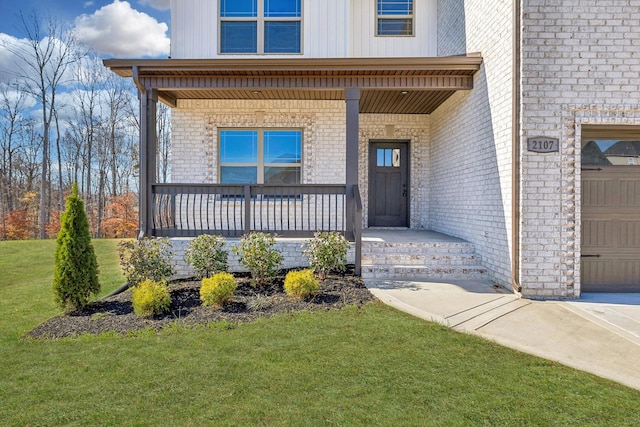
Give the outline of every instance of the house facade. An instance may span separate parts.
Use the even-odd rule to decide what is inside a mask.
[[[254,229],[301,236],[317,230],[340,230],[357,244],[353,256],[359,262],[358,242],[363,228],[432,230],[472,242],[489,279],[526,297],[573,298],[588,290],[627,291],[640,289],[640,106],[639,9],[633,0],[603,6],[598,2],[567,1],[397,0],[172,0],[171,59],[162,60],[108,60],[104,63],[120,76],[133,78],[141,93],[141,231],[147,235],[192,236],[205,231],[235,236]],[[159,101],[172,106],[172,185],[155,183],[155,104]]]

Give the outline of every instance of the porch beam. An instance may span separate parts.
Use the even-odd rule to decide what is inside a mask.
[[[349,87],[345,89],[346,115],[346,194],[347,199],[346,204],[346,233],[349,238],[355,237],[354,232],[355,205],[353,199],[354,187],[358,185],[359,168],[358,163],[359,129],[359,120],[360,100],[361,90],[357,87]]]
[[[341,89],[347,87],[357,87],[362,89],[399,90],[432,90],[436,91],[449,90],[469,90],[473,88],[473,76],[465,75],[431,75],[369,76],[286,76],[227,76],[153,76],[139,77],[145,86],[157,88],[162,91],[183,90],[245,89],[256,90],[314,89],[319,90]]]
[[[140,187],[139,196],[139,237],[151,236],[153,232],[153,211],[152,207],[153,199],[152,185],[156,182],[157,134],[156,132],[158,91],[154,89],[147,88],[144,92],[139,91],[140,113],[140,140],[139,144],[140,152],[140,174],[139,183]]]

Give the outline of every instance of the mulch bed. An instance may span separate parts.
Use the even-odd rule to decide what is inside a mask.
[[[238,288],[232,300],[221,308],[202,306],[199,297],[200,281],[193,280],[170,283],[169,288],[172,300],[170,311],[165,315],[144,319],[137,316],[133,313],[130,290],[117,295],[94,302],[81,311],[52,318],[25,335],[30,338],[49,339],[72,337],[84,334],[98,334],[106,332],[126,333],[146,329],[159,330],[168,325],[177,322],[186,325],[196,325],[217,322],[242,323],[281,313],[291,313],[306,310],[326,310],[337,309],[350,305],[360,306],[376,299],[365,287],[361,278],[350,274],[338,275],[329,275],[320,285],[320,292],[305,300],[292,300],[283,291],[284,271],[273,280],[269,286],[262,288],[251,287],[250,278],[245,275],[238,275]]]

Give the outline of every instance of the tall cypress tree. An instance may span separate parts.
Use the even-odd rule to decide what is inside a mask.
[[[98,266],[91,239],[88,220],[84,208],[84,202],[78,195],[78,185],[74,182],[71,194],[66,200],[65,210],[61,217],[61,229],[56,239],[55,266],[53,285],[55,303],[67,312],[83,308],[89,301],[90,296],[97,294],[100,290],[100,285],[98,279]]]

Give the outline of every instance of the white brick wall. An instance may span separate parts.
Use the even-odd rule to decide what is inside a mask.
[[[526,138],[541,135],[560,138],[560,152],[556,154],[539,154],[522,151],[522,268],[524,295],[547,297],[577,297],[580,292],[580,147],[581,127],[585,124],[640,124],[640,42],[640,2],[636,0],[538,0],[526,2],[523,11],[522,71],[523,75],[522,96],[522,145],[526,148]]]
[[[303,254],[305,239],[279,238],[274,248],[279,251],[283,256],[282,268],[287,269],[291,268],[308,267],[308,257]],[[195,276],[193,269],[184,260],[185,253],[191,238],[171,238],[170,240],[174,254],[173,262],[175,263],[177,276]],[[232,248],[236,246],[240,243],[240,239],[227,239],[225,248],[228,253],[229,272],[243,272],[248,270],[241,266],[238,260],[238,256],[232,252]],[[355,261],[355,248],[352,244],[347,253],[347,263],[353,264]]]
[[[469,92],[458,92],[432,114],[431,171],[430,176],[431,198],[430,223],[432,229],[463,238],[475,244],[477,253],[481,256],[491,278],[508,287],[511,282],[511,130],[512,28],[513,1],[509,0],[490,1],[478,0],[440,0],[439,5],[439,55],[450,55],[468,52],[481,52],[484,64],[474,78],[474,89]]]
[[[324,184],[345,184],[345,155],[346,111],[344,101],[239,101],[217,100],[189,100],[179,102],[178,108],[173,109],[172,128],[172,181],[178,183],[217,183],[218,163],[217,129],[222,128],[247,127],[280,127],[301,128],[303,132],[303,183]],[[360,118],[360,145],[359,149],[360,189],[365,208],[363,222],[366,227],[368,193],[367,182],[368,164],[367,160],[369,139],[393,139],[410,140],[411,174],[411,227],[418,229],[429,228],[429,115],[400,115],[362,114]]]

